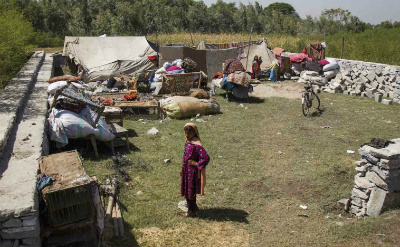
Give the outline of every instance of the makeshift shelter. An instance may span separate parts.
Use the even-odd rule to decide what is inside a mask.
[[[236,57],[241,60],[243,65],[247,71],[251,71],[251,68],[254,56],[261,56],[263,61],[261,65],[261,70],[265,71],[269,69],[270,65],[276,60],[271,52],[268,47],[267,41],[264,39],[262,40],[247,42],[228,43],[222,44],[212,44],[204,42],[205,41],[200,42],[197,48],[200,50],[220,51],[224,51],[226,49],[232,50],[236,50]]]
[[[213,50],[198,50],[188,47],[168,47],[164,46],[160,48],[160,65],[168,61],[170,62],[176,59],[183,59],[189,57],[194,60],[197,64],[200,70],[207,74],[209,80],[212,80],[212,77],[218,72],[222,70],[222,65],[224,61],[228,59],[237,57],[237,49]]]
[[[155,64],[147,57],[156,53],[144,36],[108,37],[74,37],[66,36],[64,44],[63,55],[68,57],[77,67],[81,77],[85,82],[108,79],[112,77],[118,76],[122,73],[129,73],[145,71],[156,68]]]

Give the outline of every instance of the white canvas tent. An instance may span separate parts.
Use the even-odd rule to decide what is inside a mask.
[[[264,39],[261,43],[257,44],[252,44],[244,47],[244,53],[246,57],[241,58],[241,62],[246,70],[248,71],[252,71],[252,66],[253,60],[255,56],[262,57],[262,61],[263,61],[260,67],[262,71],[268,70],[271,64],[276,61],[271,51],[271,50],[268,49],[266,40]],[[249,54],[248,56],[246,55]]]
[[[122,73],[130,73],[154,69],[155,65],[148,59],[148,55],[155,53],[144,36],[140,36],[136,37],[132,36],[120,37],[76,37],[66,36],[65,39],[63,52],[63,56],[67,56],[79,67],[81,74],[80,75],[85,82],[92,81],[109,79],[111,77],[118,76]]]

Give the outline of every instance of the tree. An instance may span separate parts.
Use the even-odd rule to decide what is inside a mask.
[[[19,70],[22,65],[26,62],[26,58],[30,50],[30,46],[29,45],[32,40],[34,32],[31,24],[29,21],[25,20],[23,14],[13,5],[7,1],[0,1],[0,73],[0,86],[3,87],[5,82]]]
[[[386,20],[386,21],[381,22],[380,27],[384,28],[389,29],[393,28],[393,25],[391,21]]]
[[[286,16],[289,15],[294,15],[292,14],[298,15],[294,7],[291,5],[287,3],[276,2],[271,4],[266,7],[267,12],[273,12],[275,11],[281,13],[281,14]]]

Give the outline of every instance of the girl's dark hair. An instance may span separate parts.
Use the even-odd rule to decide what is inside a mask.
[[[184,126],[184,131],[193,132],[194,132],[194,128],[190,126],[186,126],[185,128]]]

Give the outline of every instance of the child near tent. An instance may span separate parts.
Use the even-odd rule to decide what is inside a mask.
[[[257,55],[256,55],[253,60],[252,67],[252,75],[251,79],[253,79],[257,78],[260,70],[260,65],[259,60]]]
[[[206,167],[209,162],[210,158],[201,143],[198,130],[196,126],[192,123],[187,123],[184,127],[185,136],[186,140],[181,173],[181,195],[186,198],[188,208],[188,212],[184,214],[180,214],[180,216],[185,217],[196,217],[196,212],[199,210],[196,201],[196,194],[204,195],[204,190],[206,179]]]

